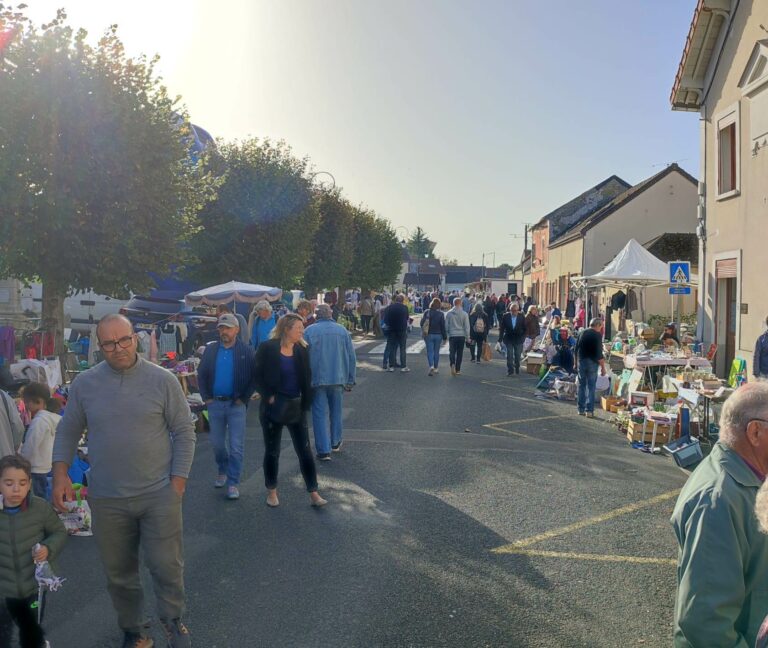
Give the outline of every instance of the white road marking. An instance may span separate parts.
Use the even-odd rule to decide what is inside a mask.
[[[422,339],[406,347],[406,354],[412,355],[421,354],[425,349],[426,344]],[[387,343],[381,343],[366,352],[371,355],[383,355]],[[446,344],[440,348],[440,355],[449,355],[449,349]]]

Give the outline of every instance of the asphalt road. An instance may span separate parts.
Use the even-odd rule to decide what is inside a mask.
[[[676,548],[668,518],[685,476],[668,459],[634,451],[608,423],[576,417],[574,405],[534,399],[532,376],[506,377],[502,360],[479,366],[466,362],[461,376],[451,377],[444,355],[439,376],[428,377],[425,354],[407,356],[412,373],[384,373],[376,341],[358,345],[359,383],[345,401],[345,439],[342,453],[318,465],[321,492],[330,502],[322,511],[310,508],[290,442],[283,440],[279,509],[266,508],[261,462],[263,446],[255,410],[250,412],[241,500],[229,503],[212,485],[216,471],[206,435],[201,435],[184,505],[188,620],[195,646],[214,648],[267,647],[567,646],[571,647],[664,646],[670,645]],[[120,646],[120,638],[92,538],[71,538],[60,564],[67,586],[50,598],[46,623],[53,648]],[[145,571],[149,613],[154,614],[148,575]],[[162,646],[156,625],[151,632]]]

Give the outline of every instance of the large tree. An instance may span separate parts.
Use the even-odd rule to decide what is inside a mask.
[[[162,275],[187,259],[185,242],[196,228],[196,211],[212,196],[214,183],[189,158],[188,121],[177,99],[171,98],[155,74],[156,59],[128,59],[113,26],[95,46],[87,43],[85,31],[73,32],[62,10],[50,24],[38,28],[19,13],[0,5],[0,23],[13,29],[14,37],[0,55],[0,275],[43,283],[43,323],[56,333],[57,352],[63,344],[63,300],[70,291],[90,289],[119,297],[151,287],[150,271]]]
[[[338,188],[330,191],[320,191],[317,196],[316,205],[319,216],[319,225],[312,242],[310,259],[304,283],[307,293],[314,295],[321,289],[335,288],[344,285],[348,270],[353,258],[354,234],[353,229],[354,209],[347,200],[342,197]]]
[[[437,243],[430,240],[423,229],[419,225],[408,240],[406,246],[409,252],[414,256],[420,259],[423,259],[432,256]]]
[[[295,158],[286,143],[252,138],[239,142],[222,144],[210,156],[210,170],[223,179],[216,199],[205,206],[199,214],[202,227],[193,238],[192,247],[200,261],[191,272],[203,283],[214,284],[234,279],[291,289],[300,285],[305,275],[318,218],[314,203],[311,182],[307,174],[308,160]]]
[[[353,229],[354,253],[347,280],[348,285],[359,286],[364,292],[392,284],[400,271],[401,265],[402,248],[389,222],[379,217],[372,211],[362,207],[354,208]]]

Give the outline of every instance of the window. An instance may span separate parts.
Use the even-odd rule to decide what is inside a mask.
[[[735,122],[718,131],[718,138],[719,167],[718,172],[718,194],[723,194],[734,191],[736,187],[736,159],[735,155],[736,141]]]
[[[740,187],[740,139],[739,104],[737,103],[718,115],[713,120],[716,130],[716,147],[717,199],[719,200],[738,195]]]

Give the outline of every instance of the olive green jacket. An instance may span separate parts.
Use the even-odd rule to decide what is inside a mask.
[[[49,551],[48,561],[56,571],[55,562],[64,546],[67,538],[65,527],[50,504],[41,498],[29,496],[27,509],[11,515],[0,510],[0,597],[11,598],[23,598],[36,594],[38,587],[34,574],[35,568],[32,552],[34,545],[38,543],[46,546]]]
[[[718,442],[707,458],[695,469],[679,496],[671,519],[679,544],[677,597],[675,607],[674,644],[678,647],[726,647],[752,648],[760,626],[768,611],[768,536],[760,532],[754,510],[756,493],[763,483],[738,454]]]

